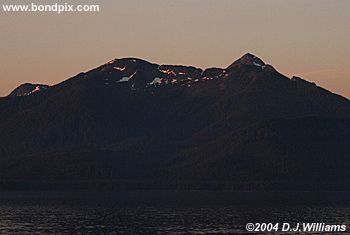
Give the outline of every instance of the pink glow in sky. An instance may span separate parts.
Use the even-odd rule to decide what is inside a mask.
[[[0,96],[6,96],[12,89],[25,82],[55,84],[83,71],[89,70],[114,58],[125,57],[138,57],[157,63],[193,65],[203,68],[215,66],[225,67],[247,52],[251,52],[271,64],[283,74],[300,76],[341,95],[350,97],[350,44],[350,1],[346,0],[214,0],[152,0],[104,1],[90,0],[83,3],[100,3],[100,13],[64,13],[59,15],[50,13],[5,13],[0,10]],[[0,3],[21,3],[29,1],[13,1],[5,0]],[[32,0],[33,2],[44,3],[49,1]],[[74,3],[79,1],[68,0],[67,2]]]

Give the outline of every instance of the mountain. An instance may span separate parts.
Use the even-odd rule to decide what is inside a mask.
[[[9,94],[10,97],[17,96],[25,96],[33,94],[37,92],[39,92],[48,89],[49,87],[48,85],[38,84],[24,83],[26,84],[23,84],[18,87]]]
[[[21,92],[12,92],[10,96],[0,99],[0,178],[4,182],[96,182],[133,182],[134,187],[168,188],[267,189],[350,189],[348,149],[350,142],[350,101],[298,77],[288,78],[256,56],[248,53],[225,68],[210,68],[203,70],[192,66],[160,65],[134,58],[116,59],[85,73],[81,73],[61,83],[36,92],[25,91]]]

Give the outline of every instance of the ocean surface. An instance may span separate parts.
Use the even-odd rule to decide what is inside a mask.
[[[328,192],[316,193],[309,192],[257,193],[249,192],[243,193],[196,191],[185,192],[169,191],[132,191],[134,192],[104,193],[0,193],[0,234],[248,234],[245,227],[247,223],[276,223],[321,222],[331,224],[346,224],[350,233],[350,194],[343,192],[332,193]],[[253,233],[257,234],[271,234],[269,233]]]

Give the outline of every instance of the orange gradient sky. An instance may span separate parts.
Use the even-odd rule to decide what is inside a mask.
[[[215,66],[225,67],[247,52],[253,53],[272,65],[282,73],[289,76],[297,75],[344,96],[350,97],[350,46],[350,1],[346,0],[148,0],[100,1],[96,0],[82,1],[67,0],[68,3],[100,4],[100,13],[63,13],[59,15],[54,13],[4,13],[0,8],[0,96],[4,96],[17,86],[25,82],[55,84],[83,71],[89,70],[114,58],[123,57],[139,57],[156,63],[193,65],[203,68]],[[0,4],[9,3],[13,4],[28,3],[32,1],[2,0]],[[37,4],[47,4],[53,1],[33,0]]]

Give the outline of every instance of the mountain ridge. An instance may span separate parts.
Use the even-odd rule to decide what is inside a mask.
[[[297,185],[311,185],[317,181],[332,182],[348,177],[346,169],[350,166],[350,162],[347,158],[347,147],[350,142],[350,101],[302,79],[296,77],[288,78],[252,54],[246,54],[224,69],[216,68],[200,69],[192,66],[160,65],[134,58],[116,59],[89,71],[77,75],[42,92],[24,96],[2,98],[0,102],[0,180],[44,180],[50,181],[88,180],[153,182],[156,189],[160,178],[168,188],[180,181],[186,184],[194,180],[198,182],[237,182],[244,185],[263,181],[272,187],[278,185],[291,186],[295,180]],[[322,185],[323,189],[332,186],[328,184]],[[313,170],[309,171],[307,166],[312,166]],[[350,184],[344,182],[345,187]]]
[[[225,73],[231,69],[235,67],[250,66],[256,67],[259,69],[265,69],[273,72],[277,72],[271,65],[267,64],[258,57],[250,53],[247,53],[235,61],[225,68],[210,67],[204,69],[193,66],[187,65],[176,65],[162,64],[162,65],[150,62],[146,60],[132,57],[118,58],[113,59],[102,65],[98,67],[87,72],[82,72],[72,78],[98,71],[107,69],[108,67],[115,66],[112,68],[122,73],[123,73],[126,68],[124,65],[128,64],[130,68],[127,69],[134,71],[125,76],[125,80],[120,81],[123,82],[130,81],[126,79],[126,78],[136,72],[135,66],[139,66],[141,65],[144,70],[145,67],[157,67],[158,70],[168,75],[173,75],[177,76],[182,75],[186,75],[185,71],[196,71],[197,73],[201,72],[201,78],[206,78],[207,76],[211,78],[216,76],[217,77]],[[22,96],[27,95],[31,92],[24,93],[15,93],[24,87],[29,86],[34,89],[35,87],[40,86],[46,89],[51,87],[49,85],[39,84],[35,84],[25,83],[16,88],[11,92],[9,96]],[[300,80],[307,81],[299,77],[297,80],[302,81]],[[289,79],[298,78],[294,76]],[[132,63],[136,63],[136,65],[132,65]]]

